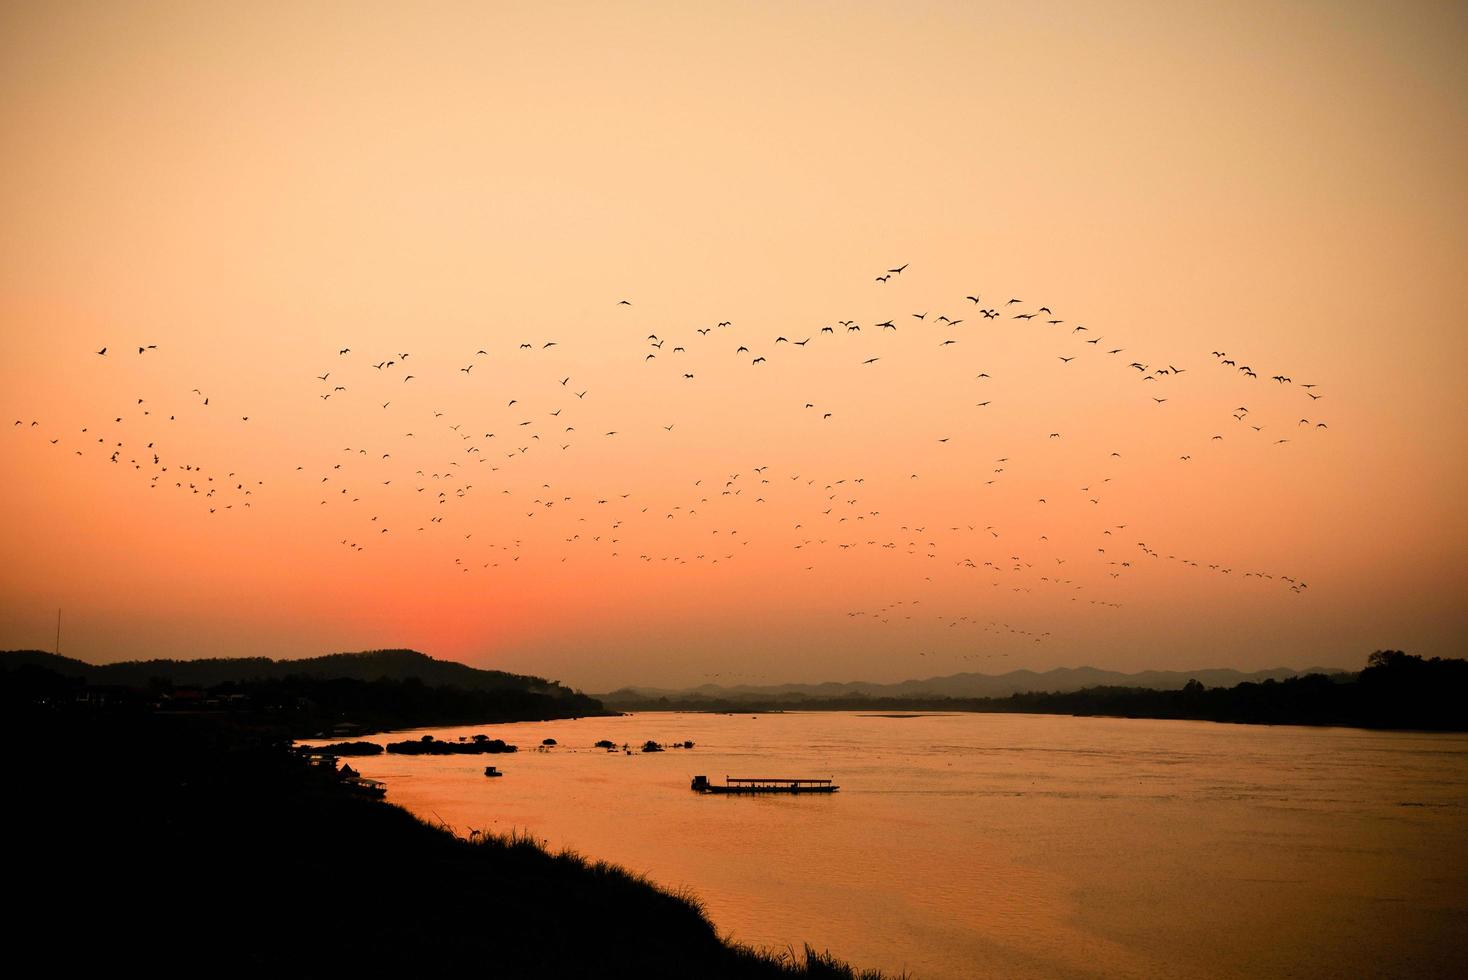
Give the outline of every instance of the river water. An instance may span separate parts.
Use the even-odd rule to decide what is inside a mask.
[[[858,966],[908,972],[917,980],[981,977],[1239,977],[1468,976],[1468,736],[1005,714],[814,712],[747,715],[656,713],[570,721],[433,729],[372,739],[383,742],[430,733],[447,740],[480,732],[521,746],[514,755],[441,757],[387,755],[348,760],[364,774],[388,782],[388,799],[456,832],[526,830],[552,846],[612,861],[700,897],[720,931],[759,946],[827,949]],[[834,777],[842,790],[831,796],[706,797],[688,790],[697,775]],[[629,756],[591,748],[602,738],[632,744],[693,740],[695,748]],[[489,762],[506,773],[500,780],[482,776]],[[560,743],[548,752],[533,751],[545,737]]]

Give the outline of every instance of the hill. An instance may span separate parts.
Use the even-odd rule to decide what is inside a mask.
[[[39,651],[0,652],[0,704],[41,699],[53,704],[68,701],[135,705],[160,711],[228,713],[302,738],[334,729],[348,733],[440,725],[481,724],[577,717],[609,713],[599,701],[544,678],[478,669],[403,649],[277,661],[266,658],[220,659],[194,661],[156,660],[96,665]]]
[[[42,651],[0,651],[0,669],[13,669],[31,664],[94,685],[149,687],[161,682],[177,687],[211,687],[230,682],[240,683],[287,677],[307,677],[326,680],[347,679],[364,681],[417,679],[432,687],[453,687],[469,691],[495,691],[516,690],[555,696],[570,696],[575,692],[559,683],[539,677],[475,668],[457,662],[438,660],[413,650],[394,649],[337,654],[294,660],[276,660],[264,657],[181,660],[160,659],[96,665]]]

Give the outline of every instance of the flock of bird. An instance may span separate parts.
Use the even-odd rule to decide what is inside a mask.
[[[735,459],[716,471],[690,469],[682,482],[598,486],[605,450],[584,451],[628,434],[599,407],[606,377],[581,378],[560,359],[575,338],[494,339],[464,350],[457,368],[432,367],[408,349],[367,351],[349,342],[334,346],[315,370],[300,368],[300,411],[360,413],[360,437],[334,449],[335,461],[282,461],[275,472],[249,474],[204,461],[203,447],[187,447],[170,428],[186,413],[218,412],[233,424],[251,425],[251,409],[213,405],[202,387],[115,407],[77,431],[60,431],[38,419],[15,419],[12,428],[78,457],[142,475],[153,488],[199,500],[208,515],[236,514],[291,495],[319,511],[345,511],[334,546],[360,553],[403,547],[400,537],[434,537],[454,542],[447,570],[462,575],[513,571],[522,558],[720,565],[740,561],[753,543],[796,554],[798,571],[816,573],[829,563],[894,553],[919,562],[903,581],[915,587],[944,575],[990,589],[1047,594],[1107,610],[1125,601],[1120,582],[1144,563],[1270,582],[1298,594],[1309,587],[1295,575],[1151,546],[1140,528],[1146,510],[1120,515],[1108,504],[1128,462],[1120,448],[1096,459],[1086,483],[1048,489],[1021,515],[987,505],[984,495],[1042,453],[1066,446],[1064,427],[1011,427],[987,455],[961,518],[936,524],[908,493],[927,476],[893,458],[862,460],[846,472]],[[902,309],[881,295],[867,302],[880,313],[774,329],[737,326],[727,319],[647,332],[613,380],[656,391],[688,392],[729,369],[780,373],[789,386],[850,371],[875,399],[910,394],[885,389],[884,373],[895,363],[926,357],[969,387],[976,419],[1003,402],[983,353],[986,340],[1001,330],[1054,341],[1064,353],[1034,355],[1028,372],[1105,371],[1118,388],[1135,383],[1138,410],[1165,413],[1195,378],[1211,370],[1242,392],[1216,426],[1176,452],[1175,464],[1189,464],[1218,442],[1250,438],[1276,452],[1298,439],[1327,437],[1321,387],[1222,350],[1162,359],[1140,357],[1124,341],[1015,296],[990,301],[977,289],[940,308]],[[971,625],[1039,644],[1050,635],[981,616],[924,612],[920,591],[848,616],[875,624],[900,625],[919,617],[956,629]],[[475,408],[421,405],[455,385],[479,385],[489,364],[513,363],[514,389],[476,391]],[[835,396],[789,399],[790,425],[835,426],[845,406]],[[1044,527],[1051,501],[1096,508],[1085,543]],[[1250,408],[1255,384],[1298,390],[1303,413],[1284,420]],[[930,434],[930,445],[980,459],[963,419],[948,419],[952,431]],[[86,355],[112,362],[169,356],[150,342],[119,349],[115,342]],[[609,303],[609,317],[623,336],[635,329],[639,308],[628,298]],[[874,276],[880,294],[911,273],[905,262]],[[660,428],[669,437],[683,422],[674,393]],[[731,418],[750,406],[729,405]]]

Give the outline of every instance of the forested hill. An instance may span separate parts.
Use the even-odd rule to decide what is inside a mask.
[[[259,658],[188,661],[158,660],[96,665],[37,651],[0,652],[0,708],[81,703],[128,706],[145,711],[226,713],[246,727],[268,729],[293,737],[306,737],[330,730],[377,731],[425,726],[531,721],[608,714],[600,701],[543,678],[477,669],[404,649],[281,661]]]
[[[417,679],[431,687],[453,687],[468,691],[521,691],[568,698],[575,692],[557,682],[535,676],[480,669],[452,661],[438,660],[413,650],[395,649],[335,654],[296,660],[276,660],[264,657],[185,660],[156,659],[97,665],[41,651],[0,651],[0,669],[14,669],[26,665],[39,666],[66,677],[82,679],[89,684],[134,687],[158,686],[159,682],[174,686],[208,688],[230,682],[243,682],[290,677],[307,677],[326,680],[348,679],[364,681]]]

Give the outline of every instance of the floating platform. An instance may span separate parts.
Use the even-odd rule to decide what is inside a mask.
[[[693,791],[708,794],[780,794],[833,793],[840,789],[831,779],[821,779],[778,777],[774,778],[726,777],[723,786],[710,783],[705,775],[693,777],[691,785]]]

